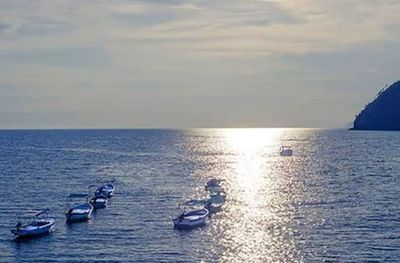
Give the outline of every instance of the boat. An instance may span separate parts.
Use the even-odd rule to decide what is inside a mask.
[[[217,192],[224,192],[224,189],[220,186],[216,186],[214,187],[210,187],[206,188],[206,190],[212,193]]]
[[[104,195],[100,194],[101,195],[95,195],[90,198],[89,202],[93,207],[95,209],[105,208],[107,205],[108,198]]]
[[[47,234],[51,232],[54,227],[55,223],[55,220],[50,218],[44,218],[40,219],[39,217],[44,214],[48,214],[48,209],[44,209],[46,210],[34,211],[29,211],[31,215],[33,213],[35,214],[28,216],[32,218],[35,218],[29,223],[24,225],[20,216],[17,223],[15,227],[11,229],[11,233],[17,238],[35,237]]]
[[[91,219],[94,207],[89,203],[89,199],[86,203],[77,204],[70,206],[70,207],[66,212],[66,219],[67,223],[71,223],[75,222],[86,221]],[[71,194],[68,201],[70,201],[75,197],[85,197],[88,199],[88,195],[86,194]]]
[[[112,197],[115,190],[115,186],[111,183],[106,183],[108,184],[105,184],[96,189],[95,194],[96,195],[103,195],[107,197],[108,198]]]
[[[198,227],[206,224],[206,221],[209,214],[208,210],[204,208],[200,209],[194,210],[188,212],[184,212],[179,216],[173,219],[172,220],[175,228],[180,229],[190,229]]]
[[[210,195],[209,201],[211,201],[213,203],[224,203],[226,199],[226,195],[225,192],[211,192]]]
[[[224,199],[222,198],[210,198],[208,199],[193,199],[186,202],[181,205],[183,205],[192,207],[199,206],[206,208],[209,212],[210,214],[218,212],[222,210],[222,207]]]
[[[205,190],[212,192],[222,192],[223,190],[222,185],[221,187],[221,182],[225,180],[221,179],[212,178],[207,181],[205,185]]]
[[[210,188],[217,187],[221,187],[221,182],[224,180],[220,179],[212,178],[208,180],[205,185],[205,189],[208,190]]]
[[[280,150],[280,155],[283,156],[291,156],[293,155],[293,151],[290,146],[282,146]]]
[[[205,205],[204,207],[208,210],[210,214],[220,212],[222,210],[223,202],[212,202],[210,199]]]
[[[70,223],[84,221],[90,220],[92,218],[92,214],[94,207],[89,203],[84,203],[82,204],[76,205],[70,208],[66,213],[66,219],[67,223]]]

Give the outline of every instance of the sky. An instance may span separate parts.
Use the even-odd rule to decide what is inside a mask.
[[[207,127],[310,127],[341,128],[349,125],[356,114],[385,86],[399,79],[400,0],[354,0],[179,0],[61,1],[1,0],[0,5],[0,128],[184,128]]]

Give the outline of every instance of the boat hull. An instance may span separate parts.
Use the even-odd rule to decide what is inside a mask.
[[[99,209],[106,208],[107,204],[107,200],[108,201],[106,197],[95,197],[90,200],[90,204],[92,205],[94,209]]]
[[[92,217],[93,209],[94,209],[92,205],[90,204],[86,204],[72,208],[67,212],[66,213],[66,219],[67,223],[79,222],[84,221],[90,220]]]
[[[199,210],[190,212],[184,214],[183,218],[182,219],[182,215],[179,217],[173,219],[174,228],[179,229],[191,229],[199,227],[205,225],[209,214],[209,211],[206,209],[201,209],[203,210]],[[192,217],[195,216],[195,218]]]
[[[211,204],[213,205],[208,205],[204,207],[211,213],[216,213],[222,211],[222,204]]]
[[[92,212],[88,212],[90,213],[80,214],[74,214],[66,215],[66,221],[69,223],[76,222],[87,221],[91,219],[92,217]]]
[[[45,225],[39,227],[31,228],[24,227],[20,229],[12,229],[11,232],[12,233],[18,238],[23,238],[34,237],[48,234],[53,230],[55,222],[55,220],[49,220],[49,223]]]
[[[210,186],[208,187],[207,187],[204,189],[210,192],[223,192],[223,188],[220,186]]]
[[[290,150],[286,149],[288,150],[282,150],[280,153],[281,156],[285,157],[289,157],[293,155],[293,150],[289,149]]]
[[[106,206],[106,202],[93,202],[95,203],[90,203],[93,205],[94,209],[99,209],[106,208],[107,204]]]
[[[174,228],[179,229],[191,229],[196,228],[202,226],[206,224],[206,218],[202,218],[204,219],[193,221],[187,221],[181,222],[177,221],[180,219],[175,219],[173,220],[174,226]]]
[[[220,203],[224,203],[226,199],[226,196],[221,194],[216,194],[218,195],[211,195],[209,200],[213,203],[215,204]]]
[[[115,187],[113,185],[109,184],[110,185],[105,185],[98,188],[95,193],[96,196],[104,195],[105,196],[108,198],[112,197],[114,193]]]

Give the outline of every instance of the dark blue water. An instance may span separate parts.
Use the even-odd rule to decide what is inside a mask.
[[[227,129],[223,130],[106,130],[0,131],[0,174],[2,181],[0,211],[0,262],[78,262],[93,261],[116,262],[238,262],[355,261],[387,261],[398,262],[400,258],[400,218],[399,214],[400,178],[400,132],[352,132],[340,130],[268,129]],[[203,184],[210,177],[223,177],[228,198],[222,212],[210,218],[207,226],[190,231],[173,230],[170,218],[178,214],[177,204],[189,199],[206,197]],[[116,178],[116,193],[106,209],[98,210],[90,222],[71,225],[65,225],[66,197],[71,193],[86,192],[89,185],[99,183]],[[16,243],[8,229],[16,223],[16,213],[32,208],[50,208],[57,221],[54,233],[40,238]],[[280,145],[291,145],[295,156],[286,158],[279,155]]]

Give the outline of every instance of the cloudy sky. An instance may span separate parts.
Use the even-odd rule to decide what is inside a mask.
[[[219,0],[79,1],[31,1],[1,0],[0,5],[0,128],[163,127],[343,127],[352,121],[353,117],[382,87],[399,79],[400,1],[356,0]]]

